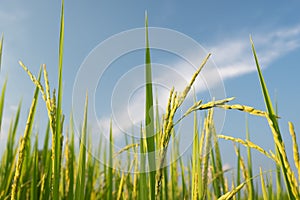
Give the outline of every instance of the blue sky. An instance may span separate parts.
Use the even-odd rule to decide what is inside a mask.
[[[284,137],[291,155],[291,143],[287,127],[288,120],[294,122],[296,131],[300,129],[300,122],[299,118],[300,108],[298,102],[300,98],[299,84],[300,42],[300,15],[298,9],[300,5],[299,1],[278,2],[256,1],[247,2],[235,1],[209,1],[204,2],[196,1],[185,2],[181,1],[146,2],[138,1],[125,2],[109,1],[72,1],[65,0],[65,20],[64,81],[64,112],[67,116],[72,111],[72,94],[77,72],[84,60],[97,45],[112,36],[121,32],[144,26],[144,15],[146,9],[149,17],[149,26],[167,28],[184,34],[200,44],[207,52],[212,52],[212,61],[223,81],[225,92],[227,97],[236,96],[235,103],[245,104],[264,110],[263,102],[248,35],[252,35],[263,68],[263,72],[272,97],[277,99],[279,107],[280,123]],[[23,115],[20,126],[20,135],[25,124],[25,116],[29,107],[34,88],[28,77],[18,65],[18,61],[22,60],[36,75],[41,64],[46,63],[52,85],[56,85],[60,12],[60,1],[45,2],[24,1],[0,1],[0,32],[4,33],[3,61],[0,76],[0,85],[8,76],[8,91],[6,95],[5,116],[0,137],[2,142],[6,140],[5,132],[8,128],[11,117],[15,112],[18,102],[23,99],[22,111]],[[124,74],[144,62],[144,52],[136,51],[122,57],[113,64],[98,87],[104,94],[98,92],[95,96],[96,102],[101,102],[102,108],[96,105],[97,115],[102,123],[108,122],[111,116],[110,99],[114,85],[121,79]],[[264,119],[249,116],[250,135],[253,141],[267,149],[273,149],[271,134]],[[220,133],[245,138],[245,114],[229,110],[226,114],[224,126]],[[152,61],[175,69],[187,79],[193,74],[192,68],[186,69],[181,59],[167,52],[153,50]],[[143,111],[143,93],[141,89],[130,101],[135,107],[124,110],[117,109],[117,115],[121,117],[124,112],[129,112],[134,122],[138,123]],[[183,85],[177,79],[166,72],[155,71],[154,78],[175,81],[180,89]],[[41,128],[45,125],[46,114],[41,100],[36,120]],[[257,164],[269,167],[273,165],[262,156],[254,152],[254,159]],[[198,99],[210,100],[208,88],[196,89]],[[233,153],[231,142],[222,142],[222,150]],[[188,54],[196,60],[203,57],[192,52],[188,52],[189,46],[184,46]],[[234,159],[225,154],[224,162],[231,163]],[[164,99],[161,98],[161,112],[164,108]],[[163,90],[160,97],[165,97],[167,90]],[[121,70],[118,66],[123,62],[124,66]],[[208,79],[214,81],[214,75]],[[84,106],[77,105],[76,110]],[[105,131],[108,127],[102,124]]]

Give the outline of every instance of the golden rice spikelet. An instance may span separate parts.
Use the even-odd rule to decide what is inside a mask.
[[[25,129],[23,138],[22,136],[20,140],[20,142],[19,153],[15,171],[13,183],[11,193],[11,199],[13,200],[17,198],[17,194],[18,184],[20,180],[21,173],[24,159],[25,159],[25,154],[26,142],[31,139],[29,138],[30,130],[30,125],[34,115],[34,109],[36,100],[37,99],[33,98],[31,106],[29,112]]]
[[[278,159],[273,155],[275,154],[271,154],[269,153],[259,146],[248,140],[245,140],[245,141],[239,138],[235,138],[230,136],[223,135],[219,135],[216,137],[223,139],[228,140],[241,144],[246,147],[249,147],[258,151],[269,158],[273,160],[277,163],[279,163]]]
[[[298,171],[298,180],[300,184],[300,168],[299,151],[296,137],[296,133],[295,133],[293,124],[291,122],[287,123],[289,124],[289,130],[292,138],[293,144],[293,152],[295,165]]]
[[[244,105],[236,104],[232,105],[218,105],[216,106],[224,109],[240,110],[238,111],[246,112],[252,115],[260,116],[264,117],[266,113],[266,112],[259,110],[256,109],[252,107]]]
[[[201,64],[197,71],[194,74],[191,80],[190,81],[189,85],[188,85],[179,97],[179,101],[178,105],[180,106],[182,104],[190,90],[196,79],[203,68],[207,62],[209,58],[211,55],[211,53],[209,53],[204,59]]]
[[[284,142],[279,139],[279,135],[276,130],[272,121],[270,118],[269,114],[266,114],[265,116],[268,122],[271,129],[271,131],[273,135],[274,141],[283,159],[283,164],[285,165],[280,167],[284,167],[286,170],[287,175],[290,186],[291,184],[291,189],[294,196],[298,198],[300,198],[299,190],[298,187],[298,183],[296,179],[295,175],[292,170],[287,157],[285,148],[284,143]]]
[[[245,182],[241,183],[241,184],[234,188],[230,191],[218,198],[218,200],[228,200],[230,199],[243,188],[246,183],[247,182]]]
[[[45,94],[43,86],[41,84],[36,78],[23,63],[24,62],[19,61],[19,63],[20,65],[29,76],[32,81],[39,89],[42,94],[43,99],[46,101],[46,94]]]

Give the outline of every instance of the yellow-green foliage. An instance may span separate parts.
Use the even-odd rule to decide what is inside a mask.
[[[79,154],[75,154],[74,129],[73,119],[71,114],[69,126],[65,127],[66,133],[63,138],[64,122],[64,117],[62,113],[62,71],[64,28],[64,14],[62,1],[61,26],[59,47],[58,90],[51,92],[46,65],[42,65],[42,69],[37,79],[21,61],[20,64],[36,87],[28,115],[24,132],[20,139],[16,139],[21,109],[21,102],[15,116],[12,120],[7,133],[8,138],[6,148],[0,159],[0,200],[9,199],[133,199],[196,199],[259,199],[278,198],[300,199],[299,185],[300,179],[299,149],[293,124],[289,122],[289,129],[293,144],[293,159],[298,175],[292,169],[292,162],[288,161],[287,149],[281,135],[278,122],[279,119],[274,111],[259,65],[253,43],[252,48],[266,105],[266,111],[258,110],[250,106],[238,104],[228,105],[235,98],[229,98],[218,100],[214,99],[206,103],[201,100],[197,101],[185,111],[183,117],[174,121],[176,113],[186,98],[198,76],[210,57],[209,53],[182,92],[171,90],[165,113],[161,117],[158,112],[152,113],[146,110],[152,117],[156,116],[155,123],[156,131],[153,124],[149,129],[141,127],[140,131],[141,139],[125,138],[126,146],[114,154],[114,145],[112,124],[110,124],[109,145],[101,136],[97,150],[93,148],[88,127],[88,97],[85,104]],[[274,140],[275,150],[266,150],[250,141],[248,131],[246,140],[218,134],[215,129],[214,122],[213,109],[237,110],[260,117],[268,122]],[[282,177],[285,182],[285,190],[278,189],[273,192],[272,178],[260,170],[260,174],[253,175],[253,167],[259,167],[252,164],[250,150],[255,150],[274,161],[282,172],[277,172],[277,183]],[[185,162],[182,158],[174,159],[180,155],[179,148],[180,138],[176,137],[177,130],[176,126],[183,118],[194,113],[194,130],[183,134],[193,134],[192,154],[189,162]],[[230,180],[222,163],[222,155],[220,139],[229,140],[234,143],[237,159],[237,175],[232,172],[234,180]],[[48,125],[45,131],[34,132],[32,137],[32,129],[39,92],[44,100],[48,116]],[[146,108],[153,107],[151,67],[149,43],[146,39],[146,60],[148,83]],[[2,87],[0,99],[0,130],[1,127],[7,80]],[[124,160],[118,159],[120,154],[127,154],[126,169],[118,168]],[[42,150],[38,149],[38,136],[46,135]],[[158,156],[148,157],[148,162],[155,158],[155,164],[147,162],[147,155],[155,150],[159,151]],[[262,189],[261,195],[253,185],[253,181],[259,181],[259,176]],[[173,162],[166,167],[167,153],[169,146]],[[85,151],[93,151],[106,162],[101,164],[95,157]],[[198,119],[196,112],[207,110],[205,119]],[[240,146],[236,147],[236,143],[247,148],[247,155],[243,156],[240,151]],[[0,41],[0,68],[1,66],[3,36]],[[147,173],[147,164],[151,169],[154,164],[154,171]],[[44,87],[40,81],[42,71],[44,80]],[[154,133],[158,133],[149,139],[143,138]],[[49,143],[50,134],[52,134],[52,143],[50,148]],[[33,138],[35,139],[34,145],[30,145]]]

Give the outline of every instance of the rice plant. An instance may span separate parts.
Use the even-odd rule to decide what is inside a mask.
[[[145,123],[140,126],[140,139],[125,137],[126,145],[119,151],[115,153],[112,123],[110,123],[109,138],[109,144],[102,137],[94,150],[89,128],[88,112],[88,93],[86,97],[79,146],[75,144],[75,129],[71,112],[68,126],[65,122],[62,107],[62,98],[64,30],[64,1],[62,1],[58,55],[58,90],[52,89],[48,77],[48,72],[45,63],[36,77],[21,60],[20,65],[32,81],[35,88],[33,92],[32,103],[29,110],[25,127],[20,127],[19,122],[22,106],[21,100],[11,121],[7,133],[2,131],[3,110],[5,106],[5,99],[7,80],[3,82],[0,99],[0,126],[1,134],[7,134],[6,148],[0,158],[0,200],[9,199],[137,199],[231,199],[300,199],[299,185],[300,179],[299,148],[293,123],[289,122],[289,130],[292,142],[293,158],[292,162],[288,160],[287,149],[282,138],[278,122],[279,118],[273,107],[260,67],[252,39],[251,44],[264,100],[266,105],[266,111],[257,109],[251,106],[231,103],[235,98],[213,99],[207,103],[195,98],[194,102],[179,119],[174,117],[190,92],[194,83],[209,59],[211,54],[207,55],[196,71],[183,91],[177,91],[173,88],[170,93],[165,113],[160,114],[154,106],[151,64],[151,52],[148,31],[148,18],[146,14],[145,23],[145,73],[146,89],[145,100]],[[267,150],[251,141],[246,121],[246,139],[237,138],[217,133],[215,128],[214,109],[221,109],[245,112],[268,122],[274,141],[275,150]],[[191,132],[193,136],[192,151],[188,161],[182,158],[176,159],[180,153],[179,143],[181,139],[175,135],[179,130],[175,127],[189,115],[194,115],[193,128]],[[255,166],[252,162],[252,151],[257,151],[263,156],[274,161],[278,169],[276,173],[276,185],[273,184],[273,178],[271,173],[265,173],[260,169],[260,174],[255,174],[253,169],[261,166]],[[231,141],[236,152],[237,164],[235,173],[230,169],[224,169],[220,147],[223,140]],[[47,111],[46,118],[48,122],[46,130],[36,131],[32,128],[35,123],[36,108],[40,94]],[[125,154],[127,161],[126,172],[118,167],[123,160],[117,159],[120,154]],[[106,163],[101,163],[88,152],[94,151]],[[0,67],[3,48],[3,35],[0,42]],[[43,144],[39,145],[39,138],[41,134],[45,135]],[[24,130],[21,138],[16,138],[19,129]],[[169,166],[165,165],[169,155],[173,161]],[[200,119],[196,112],[203,112],[206,116]],[[241,148],[248,150],[246,155],[241,154]],[[281,188],[281,177],[284,181],[285,188]],[[293,162],[297,171],[291,170]],[[76,147],[80,149],[76,154]],[[170,155],[166,152],[170,149]]]

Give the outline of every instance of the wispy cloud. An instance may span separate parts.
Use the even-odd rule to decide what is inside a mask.
[[[249,73],[254,71],[257,69],[253,63],[252,55],[248,38],[237,38],[239,39],[228,40],[225,42],[211,47],[210,50],[215,55],[214,59],[218,66],[221,75],[224,80]],[[269,67],[272,62],[281,57],[294,50],[300,46],[300,25],[292,27],[281,29],[266,33],[255,34],[253,38],[255,45],[259,55],[259,58],[263,68],[265,67]]]
[[[213,53],[212,58],[214,62],[210,62],[202,72],[195,85],[195,92],[197,93],[208,90],[212,88],[220,86],[220,81],[215,76],[219,76],[223,81],[254,72],[256,69],[253,58],[250,45],[249,38],[243,38],[235,36],[235,38],[224,38],[224,40],[214,45],[206,46],[209,51]],[[264,33],[258,33],[252,36],[263,68],[271,66],[272,62],[292,51],[300,47],[300,25],[297,26],[279,29]],[[163,85],[164,89],[158,89],[158,99],[162,110],[165,108],[169,94],[169,89],[173,86],[179,91],[183,90],[195,71],[195,69],[189,64],[183,61],[172,63],[172,60],[169,65],[173,67],[168,70],[161,70],[163,67],[154,67],[153,72],[153,76],[154,82]],[[144,92],[142,89],[135,95],[134,102],[123,104],[120,102],[120,109],[116,109],[114,115],[118,116],[114,123],[114,134],[119,135],[122,131],[131,129],[134,124],[139,126],[144,117]],[[101,125],[104,130],[108,130],[109,121],[109,117],[104,117],[99,120]],[[195,63],[200,63],[203,58],[192,54],[190,57],[195,59]],[[212,65],[217,66],[215,69]]]

